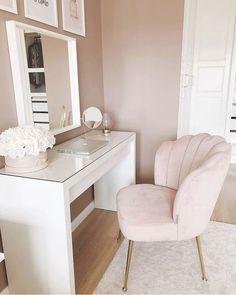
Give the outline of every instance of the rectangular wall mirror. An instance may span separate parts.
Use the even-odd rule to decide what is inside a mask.
[[[57,33],[21,23],[13,21],[7,21],[6,23],[8,40],[15,94],[18,122],[19,125],[31,125],[40,126],[57,134],[79,127],[81,125],[80,118],[79,88],[78,81],[77,60],[76,39]]]

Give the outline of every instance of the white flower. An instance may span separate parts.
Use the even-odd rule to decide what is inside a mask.
[[[31,126],[21,126],[13,128],[10,128],[2,133],[0,136],[0,155],[5,156],[9,156],[12,158],[22,158],[26,155],[37,155],[41,152],[45,152],[48,148],[52,148],[55,143],[55,137],[48,131],[42,128]]]

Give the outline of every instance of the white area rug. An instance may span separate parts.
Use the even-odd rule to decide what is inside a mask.
[[[226,294],[236,295],[236,225],[213,222],[212,221],[202,236],[203,253],[205,258],[206,271],[208,275],[208,282],[202,281],[200,267],[195,240],[190,240],[178,242],[135,243],[133,253],[128,285],[128,294]],[[122,289],[128,242],[124,241],[120,248],[102,279],[94,292],[96,294],[122,294],[121,287]]]

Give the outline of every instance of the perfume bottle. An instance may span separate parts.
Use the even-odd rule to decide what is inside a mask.
[[[62,128],[66,126],[67,125],[66,122],[66,108],[63,104],[62,109],[60,123],[60,128]]]
[[[68,125],[73,125],[73,114],[71,110],[68,115]]]
[[[102,124],[103,126],[103,131],[104,135],[108,135],[111,131],[110,128],[111,130],[111,119],[108,113],[104,113],[103,116]]]

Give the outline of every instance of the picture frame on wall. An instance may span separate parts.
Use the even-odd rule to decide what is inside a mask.
[[[62,12],[63,26],[63,30],[67,31],[68,32],[83,36],[85,37],[86,36],[85,27],[85,15],[84,0],[62,0]]]
[[[58,27],[57,3],[57,0],[43,0],[45,1],[39,0],[24,0],[24,3],[25,17],[50,25],[56,27]]]
[[[0,10],[3,10],[16,14],[18,13],[17,8],[17,4],[16,0],[0,0]]]

